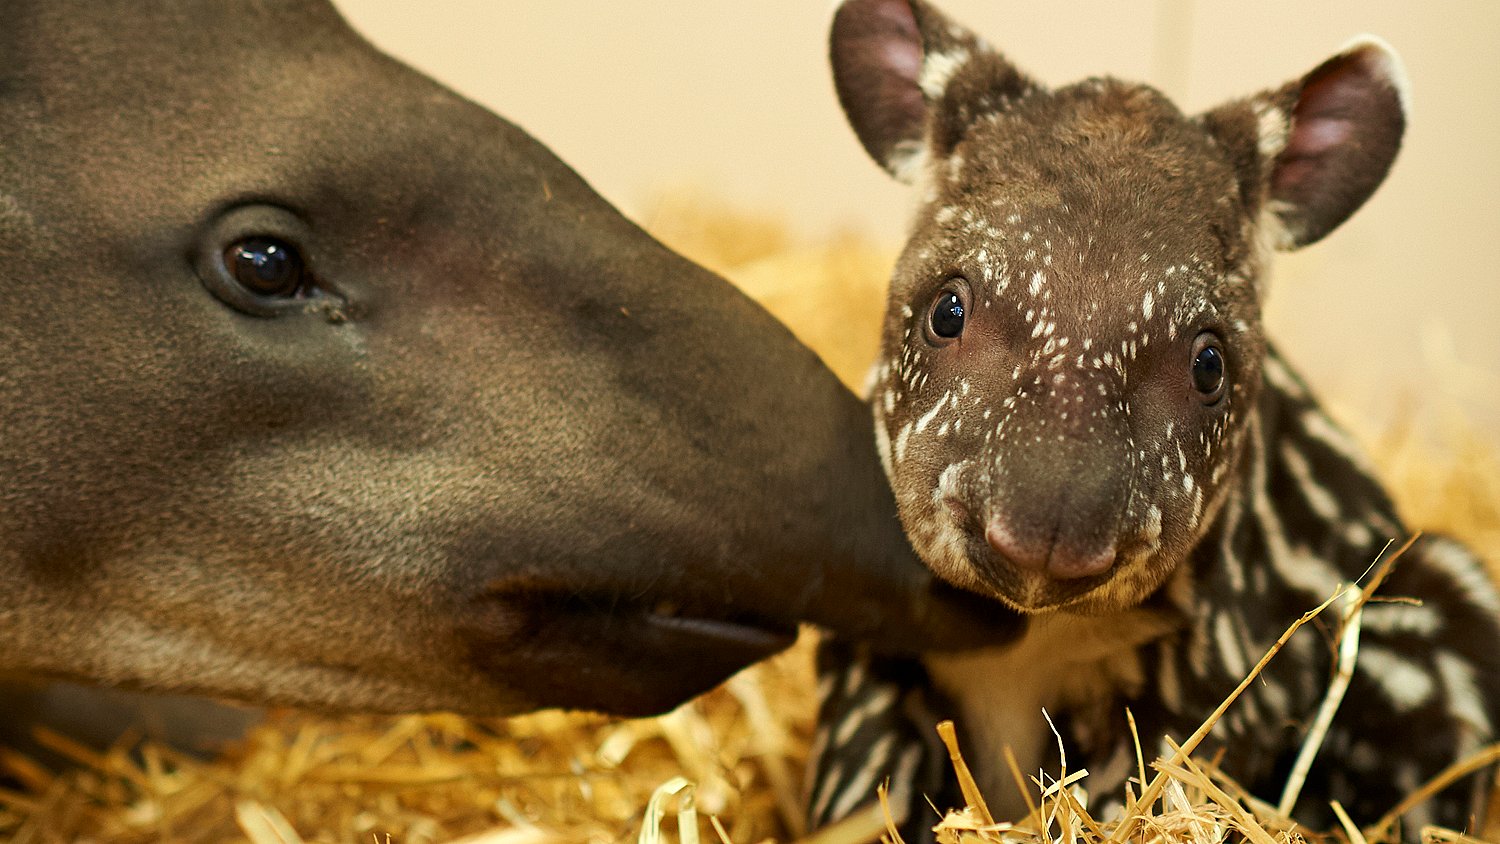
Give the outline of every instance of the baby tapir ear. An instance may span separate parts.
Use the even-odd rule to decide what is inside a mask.
[[[1279,249],[1294,249],[1320,240],[1352,215],[1385,179],[1399,149],[1406,122],[1407,100],[1406,78],[1398,56],[1384,41],[1366,35],[1301,78],[1276,90],[1225,106],[1205,116],[1205,123],[1236,156],[1246,199],[1264,196],[1266,209],[1282,227],[1274,242]]]
[[[845,0],[836,11],[830,37],[830,56],[838,97],[858,138],[875,161],[903,182],[912,182],[929,156],[946,156],[979,112],[1001,108],[1006,98],[1019,96],[1037,87],[976,36],[951,21],[924,0]],[[961,77],[965,81],[963,95],[946,96]]]

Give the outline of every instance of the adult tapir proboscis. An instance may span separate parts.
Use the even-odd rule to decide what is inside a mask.
[[[667,709],[790,642],[800,619],[917,648],[972,643],[1004,625],[979,604],[935,584],[912,555],[897,523],[860,402],[793,336],[735,288],[654,242],[526,133],[372,49],[324,1],[22,0],[6,5],[0,44],[0,672],[321,708],[502,714],[555,705],[636,714]]]

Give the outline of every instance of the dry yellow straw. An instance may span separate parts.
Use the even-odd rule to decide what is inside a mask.
[[[637,844],[664,844],[661,827],[666,811],[666,801],[673,796],[678,796],[678,810],[677,815],[680,844],[698,844],[699,840],[696,811],[693,798],[696,786],[684,777],[675,777],[657,788],[648,803]]]
[[[1032,797],[1013,750],[1008,743],[1004,748],[1004,757],[1016,785],[1028,809],[1026,819],[1027,824],[1035,828],[1040,828],[1042,820],[1039,809]]]
[[[1276,844],[1275,840],[1256,822],[1237,800],[1220,788],[1195,760],[1189,755],[1180,755],[1186,771],[1192,776],[1178,779],[1190,779],[1210,800],[1229,813],[1254,844]],[[1174,751],[1180,750],[1168,737],[1167,741]]]
[[[236,804],[235,811],[236,818],[240,827],[253,844],[303,844],[303,840],[280,812],[275,809],[250,800],[243,800]]]
[[[1180,765],[1185,755],[1193,752],[1227,710],[1258,676],[1297,630],[1317,616],[1339,597],[1340,591],[1297,619],[1278,639],[1244,679],[1174,754],[1169,764]],[[1164,773],[1158,773],[1142,793],[1137,805],[1144,810],[1157,800],[1168,779]],[[1125,819],[1108,839],[1113,844],[1119,844],[1124,841],[1133,833],[1141,815],[1137,813]]]
[[[1351,844],[1367,844],[1367,840],[1349,816],[1340,802],[1335,800],[1330,802],[1330,806],[1343,830],[1348,837]]]
[[[888,813],[889,806],[885,787],[882,783],[877,792],[879,803],[868,805],[836,822],[822,827],[799,841],[798,844],[864,844],[878,840],[882,833],[889,832],[896,843],[900,844],[900,838]]]
[[[955,729],[952,720],[943,720],[937,726],[937,730],[948,751],[952,765],[958,778],[962,794],[968,806],[972,808],[982,823],[992,826],[995,822],[971,772],[963,758],[957,742]]]
[[[1343,622],[1339,645],[1336,672],[1296,758],[1277,807],[1278,814],[1290,818],[1312,764],[1352,680],[1358,652],[1363,607],[1368,597],[1349,588],[1339,593],[1343,607]]]
[[[1382,838],[1400,817],[1428,800],[1459,779],[1500,761],[1500,743],[1486,747],[1445,769],[1407,797],[1366,831],[1367,838]]]
[[[1175,752],[1169,764],[1180,765],[1185,756],[1193,752],[1233,703],[1263,671],[1286,643],[1302,626],[1317,616],[1345,594],[1346,588],[1339,591],[1292,623],[1241,682],[1186,741]],[[1399,549],[1387,556],[1362,591],[1357,605],[1361,605],[1368,600],[1388,575],[1396,560],[1412,546],[1419,537],[1419,533],[1409,538]],[[1143,793],[1138,803],[1143,810],[1155,802],[1166,783],[1166,775],[1159,773]],[[1132,834],[1141,816],[1139,812],[1125,819],[1108,840],[1113,844],[1120,844]]]

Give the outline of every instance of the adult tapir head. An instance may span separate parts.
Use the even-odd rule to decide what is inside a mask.
[[[726,283],[668,251],[614,211],[569,169],[519,129],[373,50],[324,3],[310,0],[123,2],[23,0],[6,7],[0,54],[0,670],[261,701],[382,711],[439,708],[496,714],[552,705],[640,713],[667,708],[788,643],[798,619],[918,646],[947,646],[988,634],[988,612],[934,586],[903,539],[859,402],[776,321]]]

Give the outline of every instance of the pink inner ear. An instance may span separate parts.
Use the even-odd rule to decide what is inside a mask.
[[[901,79],[910,80],[913,84],[920,78],[923,56],[922,39],[915,17],[907,0],[881,0],[873,13],[881,22],[879,29],[883,33],[877,51],[888,72]]]
[[[835,15],[830,44],[835,83],[842,104],[854,130],[869,153],[892,173],[898,170],[893,157],[903,145],[920,141],[926,118],[926,102],[918,85],[923,61],[922,37],[908,0],[846,0]]]
[[[1356,127],[1351,121],[1334,119],[1314,119],[1300,121],[1281,156],[1272,184],[1274,196],[1297,191],[1304,185],[1317,179],[1325,165],[1326,155],[1352,140]]]
[[[1355,117],[1370,93],[1360,85],[1342,84],[1355,74],[1334,72],[1309,81],[1304,87],[1294,111],[1291,134],[1281,155],[1273,186],[1275,190],[1294,189],[1317,174],[1323,157],[1354,140],[1357,124]]]
[[[920,78],[923,54],[919,41],[885,41],[879,49],[884,65],[899,78],[915,80]]]
[[[1292,139],[1297,154],[1316,155],[1327,151],[1352,139],[1355,127],[1353,122],[1345,119],[1327,117],[1298,118],[1299,126]]]
[[[1391,55],[1379,46],[1365,45],[1327,61],[1302,79],[1286,144],[1277,158],[1270,182],[1271,197],[1282,203],[1279,213],[1292,236],[1292,246],[1315,242],[1341,223],[1364,202],[1384,178],[1399,148],[1405,122],[1397,81],[1392,77]]]

